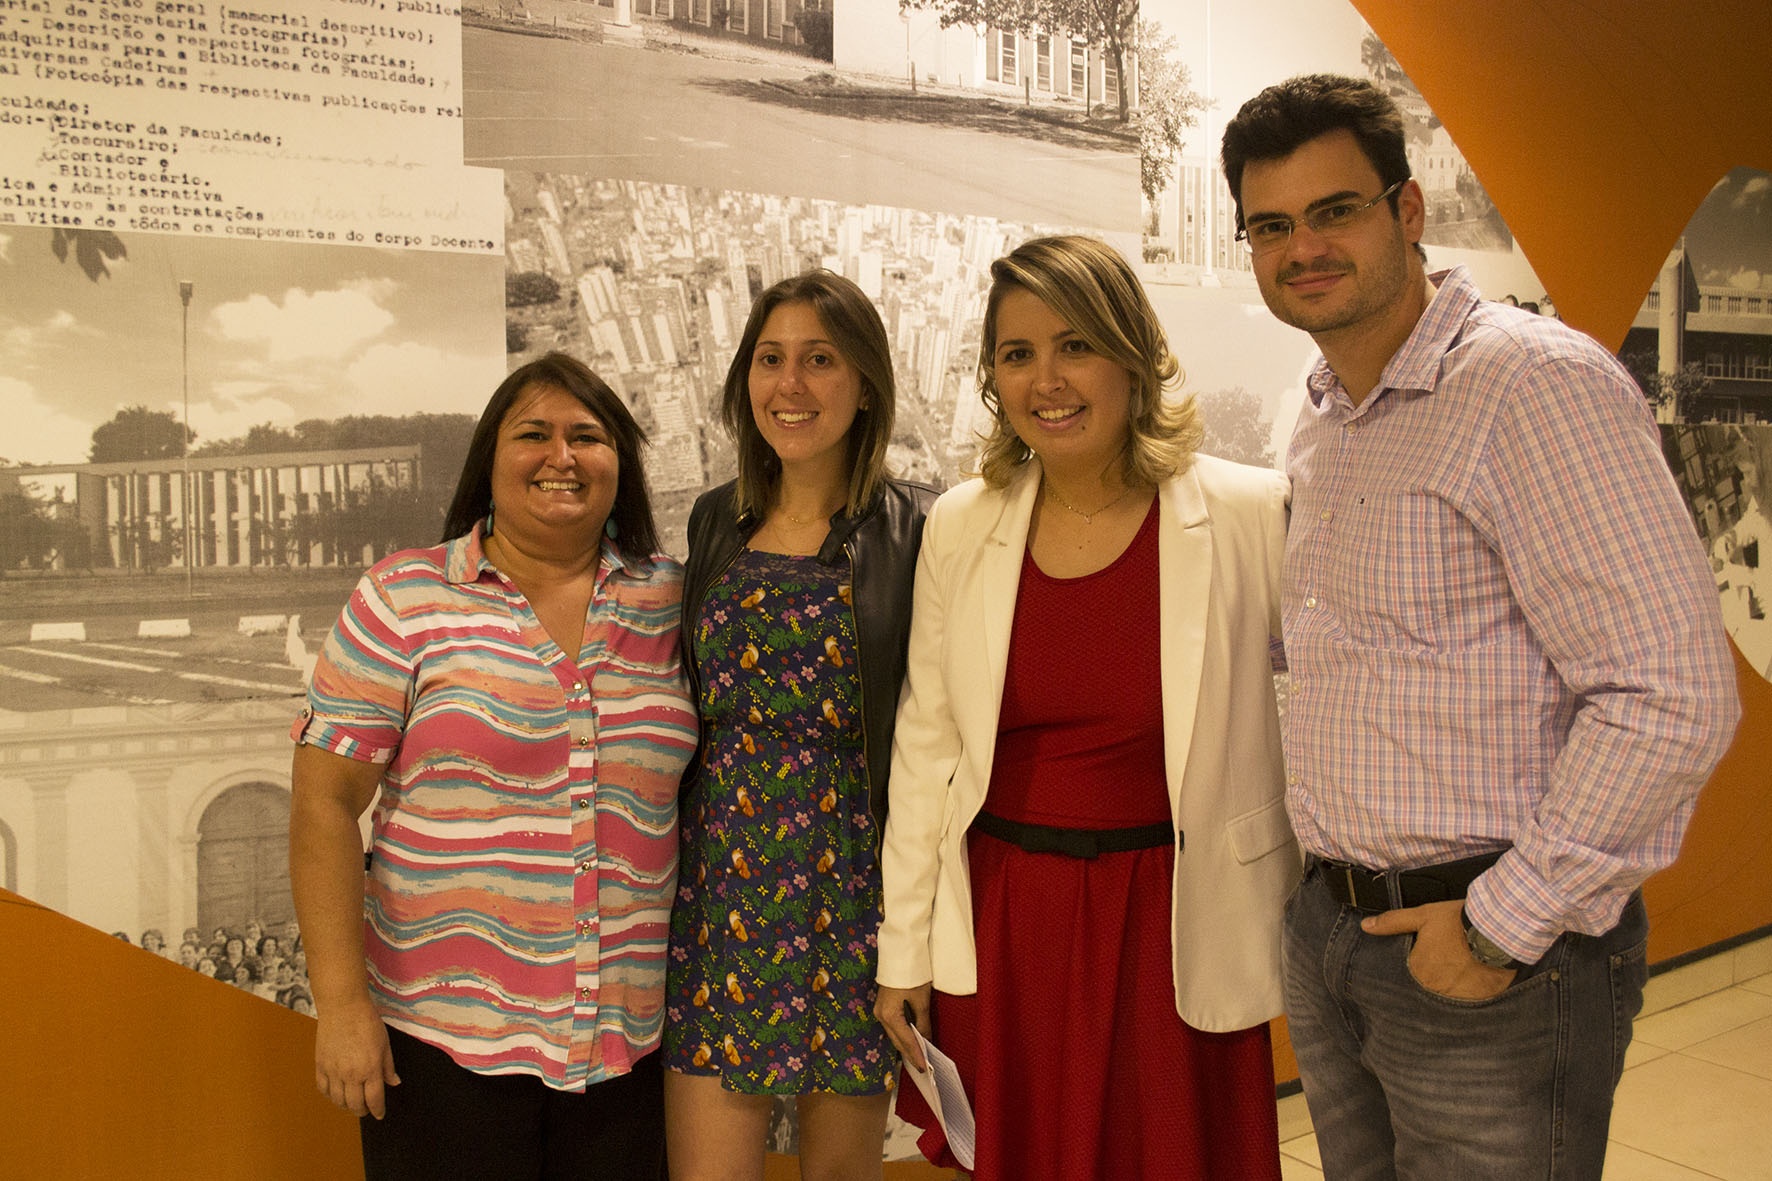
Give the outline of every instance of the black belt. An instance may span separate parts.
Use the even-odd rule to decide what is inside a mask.
[[[1374,912],[1463,898],[1471,882],[1496,863],[1502,850],[1472,858],[1403,870],[1375,870],[1356,864],[1310,855],[1307,864],[1307,877],[1313,874],[1319,877],[1337,902],[1361,910]]]
[[[1183,837],[1167,822],[1111,829],[1076,829],[1024,823],[1010,820],[981,811],[972,822],[973,828],[1032,853],[1053,852],[1084,859],[1092,859],[1104,854],[1159,847],[1173,843],[1180,849]]]

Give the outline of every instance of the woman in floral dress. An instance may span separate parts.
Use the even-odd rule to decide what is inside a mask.
[[[691,516],[682,631],[702,717],[700,749],[684,784],[679,888],[671,926],[666,1039],[667,1137],[674,1178],[761,1178],[772,1095],[797,1096],[803,1177],[877,1177],[895,1055],[872,1011],[881,890],[878,856],[894,715],[904,668],[913,574],[923,515],[935,491],[883,475],[895,408],[890,351],[877,311],[853,282],[816,270],[775,285],[758,298],[726,380],[723,413],[739,454],[739,478],[700,497]]]

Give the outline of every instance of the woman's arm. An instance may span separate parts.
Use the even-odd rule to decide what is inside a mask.
[[[879,989],[875,1013],[903,1055],[920,1069],[927,1069],[907,1023],[905,1009],[908,1002],[915,1025],[929,1034],[929,1009],[933,969],[930,941],[942,824],[952,780],[964,746],[951,707],[944,671],[948,598],[943,559],[944,506],[939,500],[927,519],[917,565],[906,675],[894,732],[891,799],[882,847],[883,921],[879,937]]]
[[[384,1025],[370,995],[363,941],[364,862],[358,818],[374,799],[385,766],[352,759],[303,744],[295,748],[292,771],[293,795],[290,818],[290,876],[294,900],[308,958],[308,971],[318,1022],[315,1063],[317,1089],[337,1105],[357,1115],[384,1116],[384,1086],[398,1085]]]

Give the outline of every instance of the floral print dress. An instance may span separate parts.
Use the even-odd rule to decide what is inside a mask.
[[[888,1089],[896,1065],[887,1037],[872,1014],[881,900],[877,830],[868,806],[855,629],[847,569],[800,557],[744,550],[708,592],[691,643],[702,683],[703,763],[685,796],[678,892],[671,923],[665,1039],[666,1065],[683,1073],[719,1076],[727,1089],[754,1094],[874,1094]]]

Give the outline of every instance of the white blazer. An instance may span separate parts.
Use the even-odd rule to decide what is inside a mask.
[[[1285,813],[1285,781],[1268,641],[1280,634],[1280,591],[1289,486],[1282,474],[1203,456],[1158,490],[1160,586],[1159,622],[1166,770],[1173,820],[1184,836],[1172,883],[1174,982],[1178,1014],[1197,1030],[1220,1032],[1255,1026],[1280,1013],[1279,932],[1283,902],[1300,878],[1302,859]],[[883,841],[884,921],[879,934],[879,981],[903,989],[928,984],[953,995],[977,992],[977,967],[965,835],[989,787],[1018,583],[1041,472],[1036,459],[1006,489],[992,490],[976,478],[941,495],[927,518],[918,562],[907,674],[896,723],[888,818]],[[1124,620],[1077,620],[1078,627],[1123,626]]]

